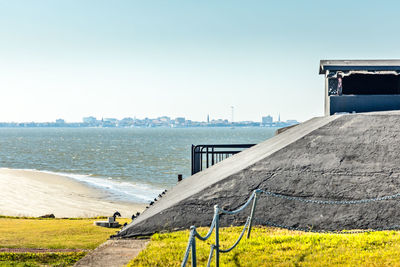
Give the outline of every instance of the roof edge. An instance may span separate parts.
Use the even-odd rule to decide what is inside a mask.
[[[348,71],[351,70],[362,70],[375,71],[396,70],[400,70],[400,59],[375,59],[373,60],[320,60],[319,74],[325,74],[327,70],[337,71],[340,70]]]

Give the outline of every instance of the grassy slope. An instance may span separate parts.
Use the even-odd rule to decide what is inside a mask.
[[[243,239],[239,245],[232,251],[226,254],[221,254],[221,266],[334,266],[338,265],[355,266],[400,266],[400,232],[391,231],[357,234],[319,234],[298,232],[272,228],[254,228],[250,239]],[[146,250],[142,251],[137,258],[131,261],[129,266],[180,266],[187,243],[189,234],[188,230],[179,232],[154,235]],[[221,247],[226,248],[234,242],[241,231],[241,227],[222,228],[220,236],[222,240]],[[206,266],[211,241],[207,243],[197,240],[196,244],[198,249],[197,257],[199,266]],[[202,229],[204,235],[206,229]]]
[[[109,236],[115,233],[119,229],[111,229],[95,226],[94,227],[93,222],[101,219],[43,219],[3,217],[0,220],[0,248],[36,248],[59,249],[93,249],[108,239]],[[0,266],[24,266],[55,265],[66,266],[71,265],[84,256],[87,252],[57,253],[3,253],[0,253]],[[129,219],[117,219],[121,223],[129,222]]]

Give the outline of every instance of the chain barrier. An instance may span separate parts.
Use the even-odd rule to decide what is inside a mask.
[[[392,230],[400,230],[400,225],[371,229],[362,230],[340,231],[315,230],[311,228],[306,228],[294,227],[275,223],[254,218],[254,214],[258,196],[261,192],[267,195],[267,196],[306,203],[311,203],[325,205],[337,205],[360,204],[395,199],[400,198],[400,193],[386,196],[366,199],[337,201],[335,200],[326,200],[310,199],[303,197],[289,196],[264,190],[260,189],[255,189],[244,205],[233,211],[230,211],[222,209],[217,205],[214,206],[214,216],[209,230],[205,236],[201,236],[194,225],[190,227],[191,231],[190,232],[188,243],[181,266],[181,267],[185,267],[188,261],[190,252],[192,252],[192,267],[196,267],[196,238],[202,241],[206,241],[212,234],[215,230],[215,244],[211,244],[207,266],[210,266],[213,255],[215,251],[215,259],[216,267],[219,267],[219,253],[227,253],[234,249],[238,245],[247,229],[247,238],[250,238],[251,229],[254,221],[259,225],[270,226],[289,230],[306,232],[332,234],[358,234],[362,233]],[[219,219],[222,214],[234,215],[244,210],[253,201],[251,212],[247,219],[242,231],[235,243],[229,249],[221,249],[219,243]]]
[[[213,255],[215,250],[215,259],[216,267],[219,267],[219,253],[227,253],[234,249],[238,245],[242,238],[247,228],[248,232],[247,238],[251,237],[250,236],[250,232],[254,217],[253,216],[258,194],[262,191],[255,189],[245,204],[233,211],[230,211],[222,209],[217,205],[214,206],[214,214],[213,219],[208,232],[205,236],[201,236],[194,225],[189,228],[191,229],[187,247],[184,256],[181,266],[184,267],[187,263],[189,258],[190,250],[192,253],[192,267],[194,267],[197,265],[196,260],[196,238],[202,241],[206,241],[211,235],[215,230],[215,244],[212,243],[209,256],[207,266],[210,266]],[[227,249],[221,249],[219,245],[219,221],[220,215],[225,214],[231,215],[236,214],[244,210],[252,201],[254,200],[251,214],[248,217],[241,233],[236,241],[232,246]]]
[[[358,204],[363,204],[373,202],[395,199],[400,198],[400,193],[395,194],[386,196],[367,199],[353,200],[336,201],[334,200],[320,200],[308,199],[304,197],[289,196],[264,190],[259,190],[259,191],[264,193],[269,196],[277,198],[302,202],[307,203],[321,204],[328,205],[337,205]]]

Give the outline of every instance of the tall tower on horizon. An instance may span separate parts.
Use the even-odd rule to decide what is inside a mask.
[[[210,122],[209,117],[209,113],[207,116],[207,123],[209,123]]]
[[[280,122],[280,114],[279,112],[278,118],[278,122]]]

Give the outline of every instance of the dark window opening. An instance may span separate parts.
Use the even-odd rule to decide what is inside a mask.
[[[400,76],[392,74],[352,74],[342,78],[342,94],[367,95],[389,95],[400,94]]]

